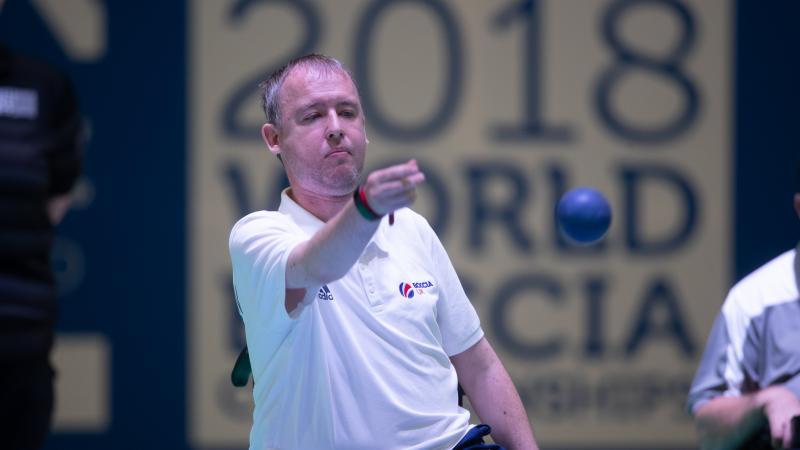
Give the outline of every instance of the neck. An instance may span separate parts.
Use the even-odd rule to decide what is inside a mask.
[[[328,222],[333,217],[342,209],[343,209],[352,196],[352,192],[341,195],[322,195],[293,186],[288,191],[288,196],[302,207],[316,217],[324,222]]]

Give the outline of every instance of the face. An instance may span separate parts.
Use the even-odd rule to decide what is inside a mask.
[[[367,141],[363,114],[357,92],[354,85],[347,74],[342,72],[326,72],[304,67],[295,67],[284,81],[279,98],[281,115],[281,122],[278,127],[267,123],[262,129],[262,134],[271,152],[281,156],[288,177],[293,189],[299,189],[321,196],[333,196],[349,194],[355,187],[364,162]]]

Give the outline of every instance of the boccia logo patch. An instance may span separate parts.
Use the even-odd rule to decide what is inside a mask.
[[[399,289],[402,296],[409,299],[413,298],[415,294],[413,287],[409,283],[401,282],[399,286]]]
[[[408,299],[412,298],[417,294],[421,295],[425,293],[424,289],[433,287],[434,285],[432,281],[423,281],[421,282],[415,282],[409,283],[405,282],[401,282],[399,286],[399,290],[402,296]]]

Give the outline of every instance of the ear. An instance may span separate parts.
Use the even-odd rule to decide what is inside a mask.
[[[799,218],[800,218],[800,193],[795,193],[793,198],[794,208]]]
[[[261,131],[262,139],[263,139],[270,152],[275,156],[280,157],[281,150],[280,147],[280,139],[278,130],[276,126],[270,123],[266,123],[262,126]]]
[[[366,117],[364,116],[362,111],[362,115],[364,123],[363,125],[364,129],[365,140],[366,144],[368,144],[370,143],[367,132],[366,123]]]

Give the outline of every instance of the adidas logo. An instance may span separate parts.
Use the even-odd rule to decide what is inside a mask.
[[[334,299],[332,294],[330,290],[327,285],[323,285],[320,289],[317,295],[318,299],[323,300],[333,301]]]

